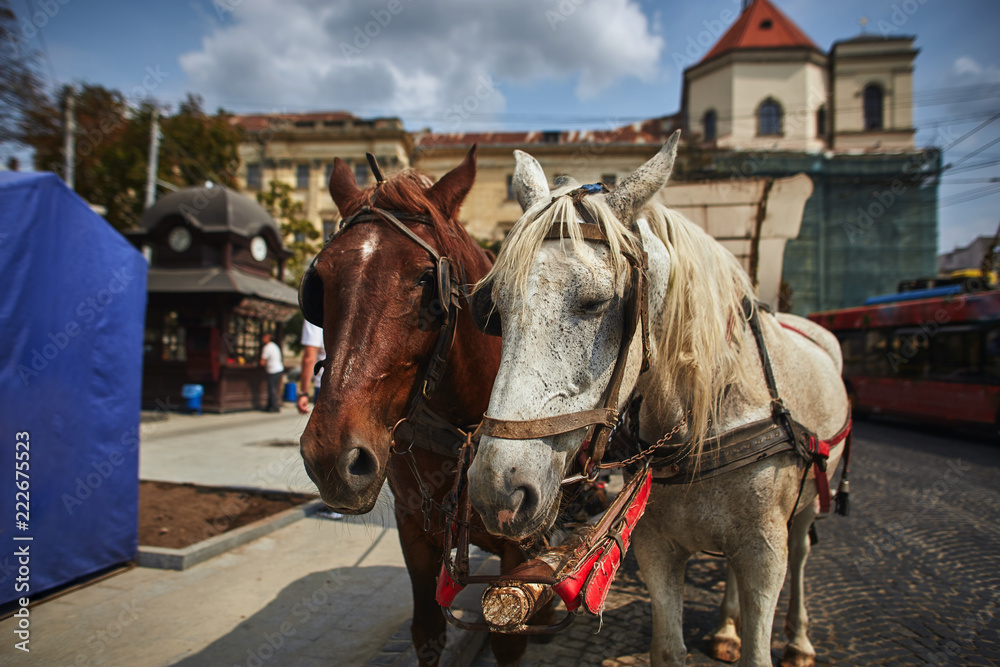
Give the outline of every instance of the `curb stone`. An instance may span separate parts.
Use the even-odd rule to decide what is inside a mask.
[[[181,549],[149,546],[139,546],[136,563],[141,567],[161,569],[184,570],[213,557],[236,548],[304,518],[315,514],[326,506],[322,500],[314,500],[289,509],[211,538]]]

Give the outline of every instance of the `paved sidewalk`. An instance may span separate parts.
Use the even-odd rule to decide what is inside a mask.
[[[298,440],[308,421],[308,415],[299,415],[293,405],[285,403],[280,413],[242,412],[219,415],[207,414],[201,416],[171,413],[165,421],[144,421],[141,428],[140,478],[146,480],[189,482],[206,485],[246,487],[274,490],[315,492],[315,488],[306,475],[298,449]],[[160,413],[152,413],[152,417],[162,417]]]
[[[31,608],[31,653],[15,652],[10,641],[0,644],[0,665],[48,666],[52,665],[141,667],[180,664],[186,667],[363,665],[383,654],[411,615],[411,592],[391,511],[391,496],[386,488],[375,510],[367,516],[340,519],[307,518],[182,572],[135,568],[37,605]],[[302,467],[296,442],[308,419],[286,404],[280,414],[252,412],[201,416],[171,414],[163,421],[144,421],[140,458],[141,478],[212,485],[315,492]],[[0,636],[13,637],[14,619],[0,620]]]

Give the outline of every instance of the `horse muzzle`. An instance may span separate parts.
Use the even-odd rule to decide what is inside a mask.
[[[547,528],[553,514],[550,510],[556,499],[545,493],[546,480],[536,479],[531,468],[517,463],[518,458],[513,457],[508,461],[489,461],[489,449],[479,451],[469,471],[470,493],[472,505],[480,515],[487,530],[493,534],[516,540],[524,539]]]
[[[323,501],[331,508],[341,513],[352,514],[363,514],[369,512],[374,506],[384,481],[385,471],[371,447],[365,443],[350,442],[341,447],[325,446],[307,429],[300,439],[300,448],[306,472],[317,488]]]

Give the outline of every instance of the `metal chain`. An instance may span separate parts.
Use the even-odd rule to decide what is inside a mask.
[[[597,464],[596,469],[601,470],[620,468],[624,468],[649,456],[656,450],[665,446],[679,431],[683,427],[687,424],[687,415],[682,420],[675,425],[672,430],[667,433],[656,442],[646,449],[628,458],[618,462],[606,463]]]

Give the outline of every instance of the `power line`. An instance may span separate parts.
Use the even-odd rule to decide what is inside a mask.
[[[998,137],[993,140],[973,151],[949,166],[953,167],[957,167],[972,157],[999,143],[1000,143],[1000,137]]]
[[[1000,184],[997,184],[954,195],[938,201],[936,207],[939,209],[955,205],[967,203],[989,196],[1000,194]]]

